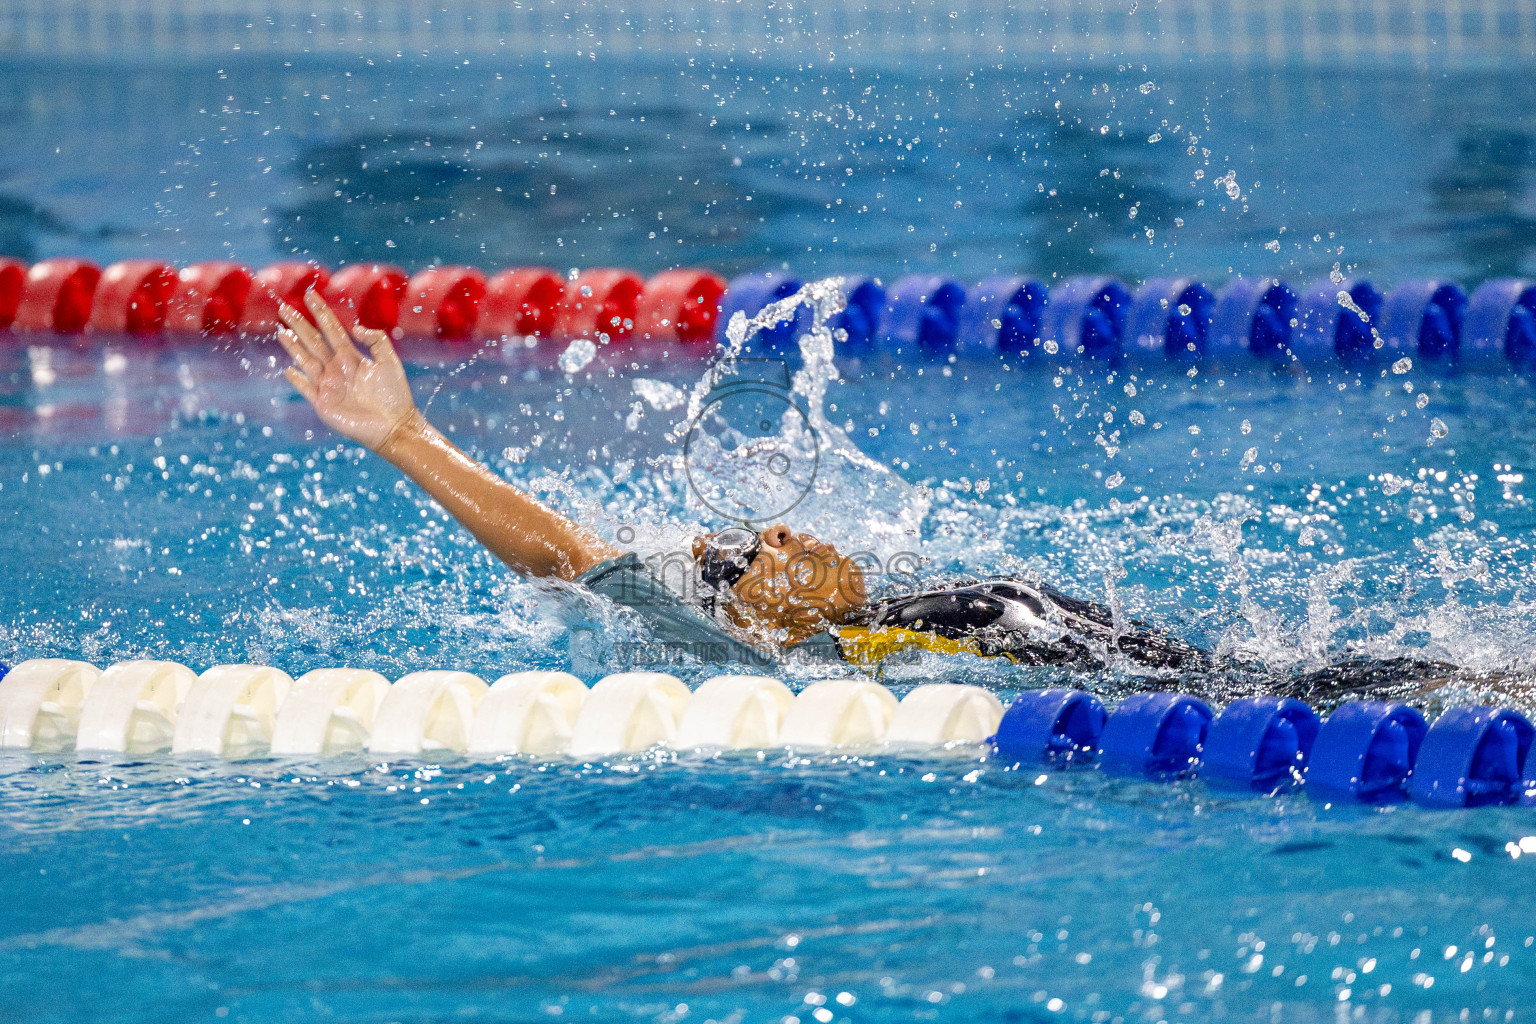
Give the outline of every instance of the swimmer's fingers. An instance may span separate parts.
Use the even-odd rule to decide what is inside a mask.
[[[279,316],[302,350],[318,361],[323,362],[330,357],[329,348],[314,325],[297,310],[285,303],[279,303]]]
[[[298,334],[285,326],[277,331],[278,341],[293,360],[299,371],[308,376],[315,376],[323,369],[323,365],[303,344]]]
[[[318,396],[312,382],[294,367],[289,367],[283,372],[291,384],[312,406],[316,404]]]
[[[360,362],[361,357],[344,325],[316,289],[311,288],[303,297],[306,305],[314,316],[325,341],[333,353],[350,363]]]
[[[400,367],[402,364],[387,332],[381,330],[358,327],[354,332],[356,338],[367,346],[370,354],[375,362]]]

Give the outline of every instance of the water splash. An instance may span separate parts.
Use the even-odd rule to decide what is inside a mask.
[[[1285,637],[1282,619],[1277,613],[1260,605],[1253,595],[1249,570],[1243,557],[1242,532],[1244,524],[1257,517],[1257,511],[1243,503],[1236,508],[1231,515],[1220,518],[1211,513],[1201,514],[1196,521],[1190,538],[1194,543],[1208,546],[1217,560],[1228,565],[1228,586],[1237,592],[1240,614],[1252,634],[1245,637],[1239,630],[1230,629],[1223,634],[1217,645],[1218,654],[1234,656],[1239,660],[1252,660],[1272,668],[1289,668],[1304,657]]]
[[[559,364],[562,371],[568,374],[574,374],[580,371],[590,364],[596,354],[597,348],[594,342],[586,338],[577,338],[571,342],[559,358]]]
[[[673,471],[695,470],[695,486],[702,461],[707,472],[727,479],[738,495],[755,487],[763,489],[763,505],[774,505],[774,488],[800,482],[792,473],[780,472],[778,482],[762,473],[731,476],[730,464],[752,468],[780,457],[802,467],[808,457],[814,460],[815,472],[804,480],[808,488],[792,509],[791,525],[853,552],[869,552],[882,560],[915,548],[931,503],[924,490],[905,481],[886,466],[864,453],[843,429],[826,416],[827,387],[839,380],[833,320],[846,306],[842,277],[813,282],[749,318],[738,311],[727,325],[727,341],[720,354],[689,393],[685,415],[668,434],[670,441],[681,442],[706,419],[712,395],[742,369],[743,350],[763,331],[794,320],[803,306],[812,311],[812,325],[798,340],[802,363],[790,380],[787,406],[778,412],[777,431],[762,435],[721,434],[725,447],[672,460]]]
[[[683,404],[687,399],[685,392],[668,382],[646,378],[637,378],[632,383],[633,392],[654,409],[658,411],[669,411]]]
[[[1353,560],[1347,560],[1328,567],[1309,578],[1306,604],[1307,616],[1301,630],[1299,647],[1303,663],[1308,667],[1321,667],[1329,662],[1334,646],[1334,638],[1348,619],[1341,619],[1332,600],[1341,585],[1354,578],[1355,566]]]

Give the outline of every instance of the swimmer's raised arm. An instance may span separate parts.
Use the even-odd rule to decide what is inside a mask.
[[[326,425],[384,457],[424,490],[493,553],[517,571],[530,576],[570,579],[620,552],[579,525],[521,491],[458,449],[426,421],[414,404],[403,366],[385,332],[358,327],[349,333],[319,294],[311,290],[304,299],[319,325],[318,329],[296,310],[283,305],[278,339],[294,361],[284,374]],[[367,348],[366,356],[353,338]]]

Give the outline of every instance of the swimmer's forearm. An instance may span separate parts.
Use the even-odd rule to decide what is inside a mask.
[[[515,570],[528,576],[572,579],[602,561],[622,553],[583,528],[508,483],[458,449],[414,410],[388,434],[376,452],[413,480],[493,553]]]

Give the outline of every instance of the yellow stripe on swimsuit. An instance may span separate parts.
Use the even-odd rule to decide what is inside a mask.
[[[900,651],[913,649],[931,651],[944,654],[968,654],[985,657],[978,641],[972,638],[952,639],[929,632],[923,632],[897,627],[879,627],[875,628],[846,626],[837,631],[838,644],[845,659],[852,664],[867,665],[875,664]]]

